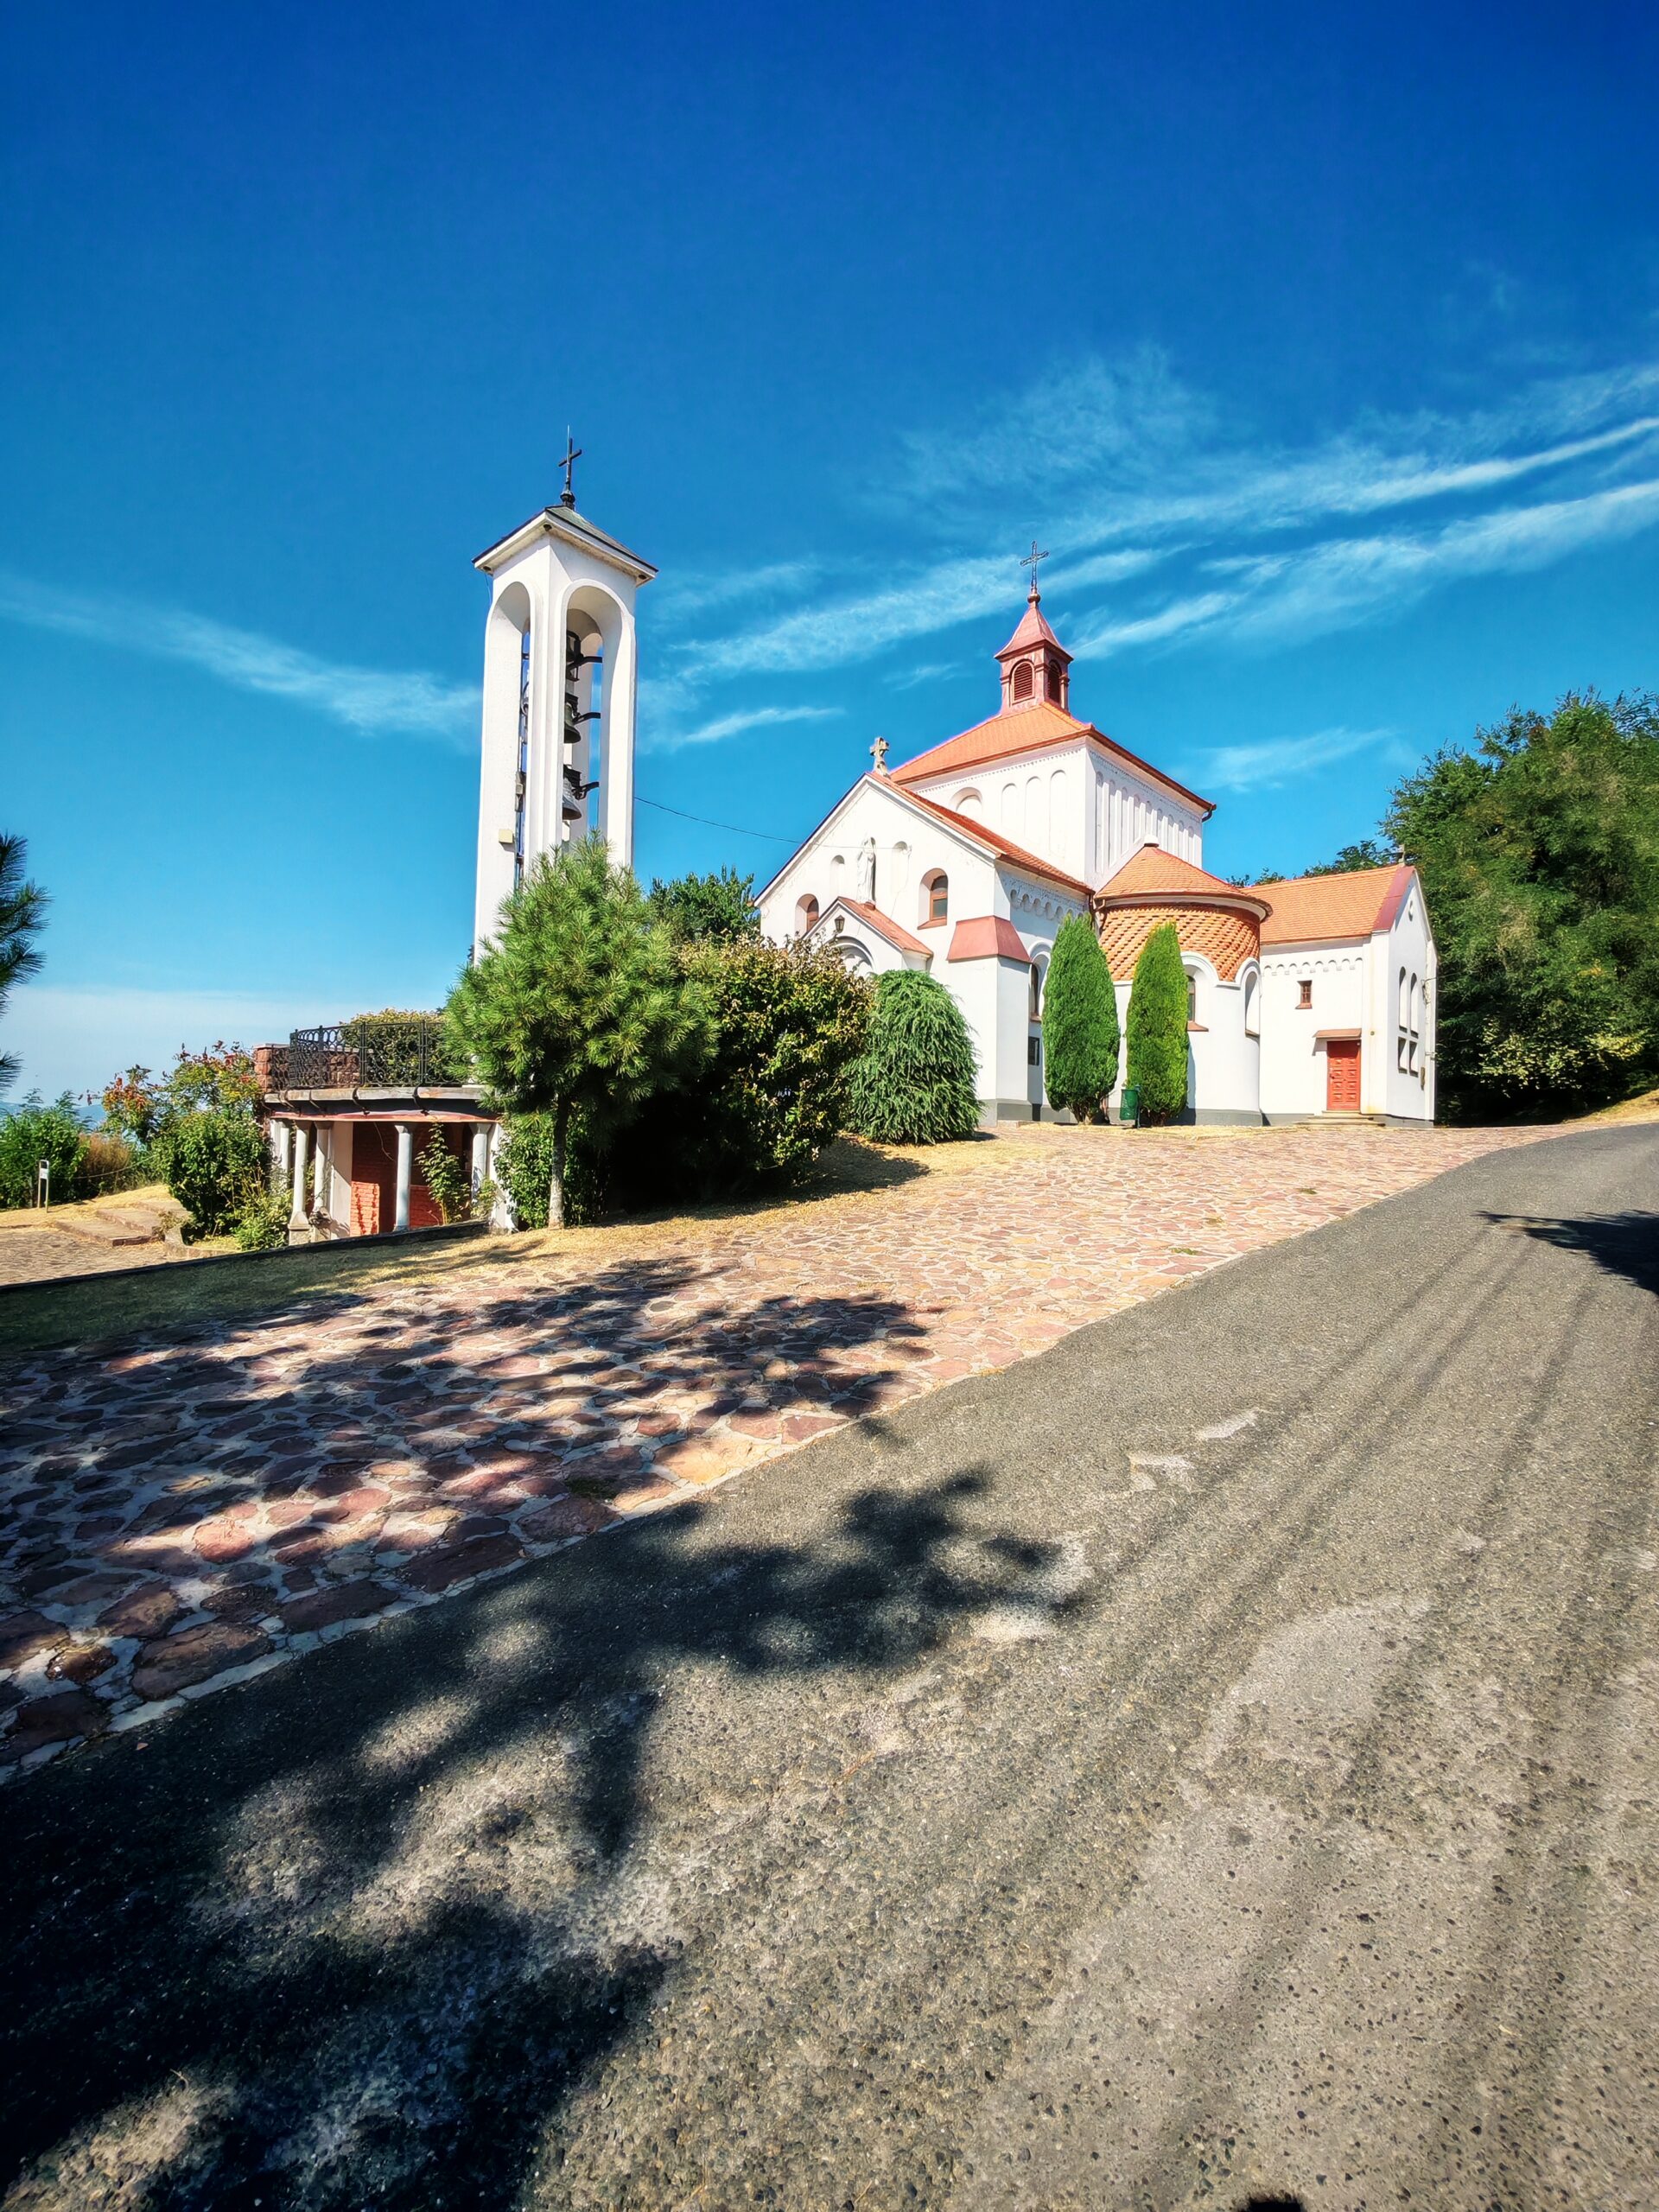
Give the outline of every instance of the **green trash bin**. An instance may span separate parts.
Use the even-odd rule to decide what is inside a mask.
[[[1122,1092],[1119,1120],[1122,1126],[1138,1127],[1139,1111],[1139,1094],[1137,1087],[1126,1085]]]

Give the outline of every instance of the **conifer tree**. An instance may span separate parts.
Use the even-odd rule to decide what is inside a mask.
[[[1046,1086],[1050,1105],[1070,1109],[1079,1122],[1096,1122],[1105,1118],[1106,1100],[1116,1079],[1120,1040],[1116,994],[1109,969],[1091,918],[1079,914],[1065,919],[1058,931],[1047,973],[1042,1003]]]
[[[1127,1084],[1139,1091],[1141,1118],[1162,1122],[1183,1109],[1186,1103],[1188,1048],[1188,987],[1175,925],[1166,922],[1153,931],[1136,963],[1127,1018]]]
[[[918,970],[895,969],[880,976],[866,1049],[849,1073],[848,1126],[878,1142],[933,1144],[968,1137],[978,1126],[975,1054],[965,1023],[954,1000],[938,982]]]
[[[461,976],[446,1008],[446,1026],[455,1049],[473,1061],[496,1103],[512,1115],[548,1114],[553,1125],[549,1225],[563,1226],[568,1135],[574,1109],[602,1123],[625,1118],[654,1091],[694,1071],[711,1050],[712,1028],[702,991],[683,971],[666,928],[652,920],[632,873],[612,865],[603,840],[591,837],[538,858],[503,906],[499,935]]]

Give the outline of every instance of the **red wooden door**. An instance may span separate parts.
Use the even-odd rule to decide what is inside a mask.
[[[1357,1112],[1360,1105],[1360,1043],[1358,1039],[1327,1039],[1327,1112]]]

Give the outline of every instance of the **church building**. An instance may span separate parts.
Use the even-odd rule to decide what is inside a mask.
[[[1023,617],[997,658],[1001,702],[989,718],[892,769],[878,739],[874,762],[759,895],[765,935],[828,947],[861,973],[908,967],[933,974],[957,1001],[976,1046],[982,1112],[987,1120],[1040,1116],[1043,1110],[1043,1001],[1047,964],[1059,924],[1072,914],[1092,918],[1115,981],[1122,1021],[1136,959],[1155,926],[1176,925],[1189,987],[1187,1122],[1244,1123],[1355,1116],[1414,1122],[1433,1119],[1435,956],[1420,880],[1409,863],[1241,887],[1203,868],[1203,836],[1215,806],[1071,710],[1071,657],[1044,615],[1034,580]]]

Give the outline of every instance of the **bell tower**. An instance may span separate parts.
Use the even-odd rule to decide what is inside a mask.
[[[637,670],[635,597],[658,571],[577,512],[570,480],[577,452],[572,445],[563,460],[566,484],[558,505],[545,508],[476,558],[474,566],[491,580],[492,594],[486,629],[474,950],[494,933],[501,905],[537,855],[594,831],[603,836],[619,864],[632,862]]]
[[[1047,701],[1069,712],[1069,671],[1072,656],[1061,645],[1040,609],[1040,596],[1033,576],[1026,611],[1012,637],[996,656],[1001,671],[1001,712],[1007,713]]]

